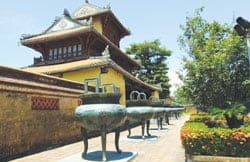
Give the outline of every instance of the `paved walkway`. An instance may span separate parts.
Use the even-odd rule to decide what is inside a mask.
[[[170,120],[171,125],[164,125],[165,130],[157,130],[156,126],[154,121],[152,121],[151,129],[150,131],[151,135],[158,137],[156,140],[147,140],[143,141],[139,140],[138,141],[129,139],[126,137],[128,133],[127,131],[122,132],[120,138],[120,148],[124,151],[128,152],[131,151],[139,153],[131,162],[185,162],[184,154],[184,150],[182,147],[180,139],[180,129],[185,121],[190,117],[184,116],[177,120]],[[66,158],[73,155],[78,154],[83,151],[83,142],[78,142],[73,144],[72,144],[39,153],[24,157],[19,159],[13,160],[13,162],[56,162]],[[92,151],[101,150],[101,141],[100,137],[89,139],[89,150],[88,152]],[[114,140],[114,133],[112,133],[107,135],[107,151],[115,151]],[[141,127],[137,127],[132,130],[131,136],[141,135]]]

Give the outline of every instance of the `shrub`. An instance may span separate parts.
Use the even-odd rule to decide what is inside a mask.
[[[211,116],[211,115],[207,113],[201,113],[203,114],[198,113],[200,114],[191,114],[190,119],[188,122],[201,122],[208,126],[210,128],[216,127],[220,127],[227,128],[226,120],[222,118],[214,116]]]
[[[216,108],[218,107],[210,108],[209,110],[209,114],[210,114],[217,117],[222,118],[224,117],[226,119],[228,127],[231,128],[239,128],[240,126],[244,124],[244,116],[247,112],[247,110],[245,106],[243,104],[239,103],[232,103],[234,104],[230,104],[230,106],[226,108]]]
[[[246,115],[244,119],[244,124],[246,125],[250,125],[250,116],[248,116]]]
[[[208,120],[210,120],[211,116],[205,113],[201,114],[191,114],[189,122],[204,122]]]
[[[237,129],[215,128],[208,128],[204,123],[198,122],[188,122],[184,124],[181,130],[181,135],[182,143],[187,153],[191,155],[212,155],[223,156],[246,157],[250,157],[250,125],[246,126],[242,126],[242,127]]]

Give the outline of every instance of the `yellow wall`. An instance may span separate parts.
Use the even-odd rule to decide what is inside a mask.
[[[126,101],[126,95],[125,84],[125,80],[123,76],[119,73],[111,68],[110,67],[108,73],[104,74],[101,75],[101,84],[108,84],[112,83],[117,87],[119,88],[120,92],[122,95],[119,103],[125,105]],[[78,82],[83,83],[84,79],[88,78],[92,78],[99,77],[100,72],[100,68],[98,66],[97,68],[93,68],[85,70],[79,70],[71,72],[67,72],[63,74],[63,78],[70,80],[73,80]]]
[[[80,127],[75,120],[74,113],[75,109],[79,104],[79,95],[72,91],[71,95],[75,95],[75,97],[68,97],[68,93],[63,93],[54,89],[44,89],[38,86],[33,86],[28,88],[17,81],[15,82],[21,85],[5,84],[0,83],[0,154],[0,161],[6,161],[3,159],[14,157],[18,155],[39,149],[43,149],[49,146],[66,144],[78,141],[81,139]],[[32,97],[54,98],[59,100],[59,110],[32,110]],[[52,95],[47,95],[48,92]]]
[[[159,98],[159,91],[156,91],[156,90],[152,92],[151,96],[153,96],[157,98]]]
[[[116,71],[110,68],[109,67],[109,72],[106,74],[102,75],[102,79],[101,77],[102,83],[111,83],[115,84],[115,86],[119,88],[120,92],[122,95],[120,101],[121,104],[125,105],[126,101],[126,93],[125,84],[125,80],[123,76],[124,75],[122,75]]]
[[[100,33],[102,34],[102,25],[100,17],[94,17],[93,20],[93,25],[96,30]]]
[[[100,71],[99,67],[95,67],[97,68],[93,68],[85,70],[79,70],[70,72],[66,72],[63,74],[63,78],[70,80],[76,81],[82,83],[84,82],[84,79],[89,78],[91,78],[98,77],[98,76],[100,72]]]

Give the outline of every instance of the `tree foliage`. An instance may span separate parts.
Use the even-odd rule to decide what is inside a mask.
[[[183,34],[179,39],[181,47],[189,54],[189,58],[184,58],[184,67],[186,74],[183,80],[184,82],[184,88],[185,93],[197,107],[204,110],[210,107],[228,107],[232,103],[238,102],[243,103],[249,108],[249,97],[250,90],[244,82],[249,78],[249,66],[247,56],[246,44],[245,40],[237,35],[233,28],[226,24],[221,24],[215,21],[213,22],[209,22],[202,18],[201,15],[203,8],[201,8],[196,10],[194,17],[187,17],[185,24],[181,26]]]
[[[175,92],[174,97],[175,95],[175,102],[182,104],[186,104],[191,103],[191,102],[187,96],[187,95],[184,89],[184,86],[181,86],[180,88],[179,86]]]
[[[138,77],[140,79],[150,84],[158,85],[160,84],[162,88],[162,92],[160,93],[160,97],[162,98],[166,98],[169,94],[169,87],[170,89],[169,79],[167,75],[168,68],[166,63],[167,57],[171,55],[171,51],[167,50],[166,48],[162,47],[161,42],[157,39],[153,41],[146,41],[142,43],[135,43],[130,45],[125,51],[129,54],[134,55],[135,59],[136,59],[140,60],[143,67],[139,70],[135,71],[134,75]]]

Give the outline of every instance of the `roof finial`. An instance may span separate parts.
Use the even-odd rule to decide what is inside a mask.
[[[85,3],[89,3],[89,1],[87,0],[85,0]]]
[[[107,9],[111,9],[111,4],[110,2],[107,6]]]
[[[66,9],[64,9],[64,16],[71,17],[69,11]]]
[[[102,56],[108,58],[110,57],[109,45],[107,45],[102,53]]]
[[[93,25],[93,20],[92,15],[87,22],[88,25]]]

